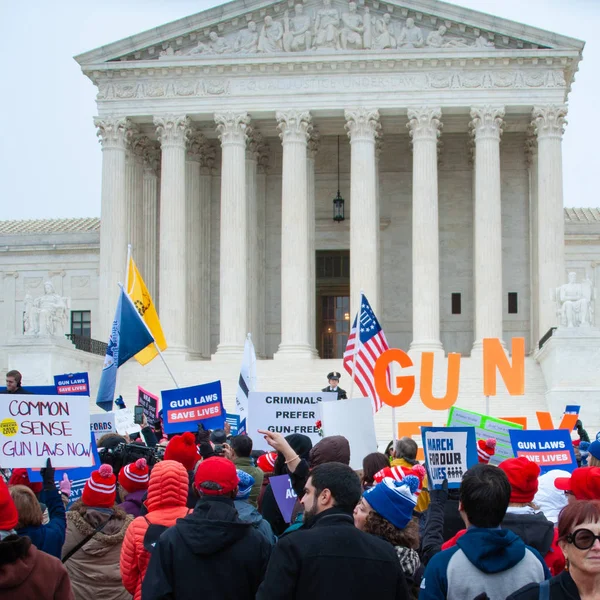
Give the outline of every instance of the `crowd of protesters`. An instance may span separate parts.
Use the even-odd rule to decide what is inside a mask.
[[[487,464],[495,454],[494,440],[478,440],[479,463],[464,473],[460,490],[429,489],[425,468],[417,460],[417,444],[410,438],[400,438],[389,452],[366,455],[360,472],[350,469],[351,447],[344,436],[323,437],[314,447],[307,435],[293,434],[288,436],[266,431],[231,437],[226,430],[189,432],[165,438],[159,426],[144,428],[136,441],[112,434],[98,440],[102,464],[89,477],[78,500],[70,504],[71,483],[66,476],[57,483],[49,460],[40,483],[31,482],[25,469],[14,469],[7,481],[0,480],[0,599],[143,600],[213,598],[223,600],[334,599],[339,598],[489,600],[600,599],[600,441],[591,442],[580,422],[573,435],[581,466],[572,473],[556,470],[540,475],[539,466],[523,457],[504,460],[497,467]],[[297,497],[290,519],[283,514],[269,479],[286,474]],[[263,435],[273,452],[253,452],[253,439]]]

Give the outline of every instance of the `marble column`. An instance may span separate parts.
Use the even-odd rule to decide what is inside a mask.
[[[186,281],[188,269],[186,262],[187,256],[185,162],[186,145],[190,130],[190,119],[184,115],[166,115],[153,117],[161,147],[160,257],[159,272],[160,319],[170,352],[184,353],[186,349],[187,335],[187,288]]]
[[[309,111],[289,110],[276,113],[283,149],[282,180],[282,240],[281,263],[281,342],[274,358],[284,358],[291,355],[304,358],[314,358],[310,342],[310,328],[309,321],[311,304],[310,299],[309,232],[309,201],[307,187],[307,142],[312,129],[311,116]]]
[[[473,352],[481,352],[483,338],[495,338],[502,339],[503,331],[502,245],[500,155],[500,142],[504,113],[504,107],[488,106],[471,108],[471,125],[475,139],[474,261],[475,317],[475,338]]]
[[[247,258],[248,262],[247,295],[247,329],[253,338],[258,337],[259,317],[258,296],[259,292],[258,253],[259,235],[264,235],[264,231],[259,231],[257,205],[257,181],[258,147],[262,142],[262,135],[253,127],[247,138],[245,159],[247,222]]]
[[[132,248],[132,255],[143,277],[145,269],[143,250],[144,224],[142,215],[143,211],[143,154],[145,146],[151,141],[145,136],[134,136],[131,142],[129,150],[126,155],[126,195],[128,230],[128,242]]]
[[[357,313],[361,290],[365,293],[375,314],[380,316],[379,295],[379,224],[377,206],[377,193],[375,159],[375,141],[380,132],[379,112],[374,109],[357,108],[345,111],[346,127],[351,143],[350,240],[350,266],[351,320]]]
[[[562,139],[567,111],[566,106],[540,106],[533,109],[533,126],[537,135],[538,157],[537,189],[538,213],[537,231],[538,243],[537,249],[538,255],[538,331],[541,338],[551,327],[558,325],[556,306],[551,294],[561,285],[565,283],[564,225],[562,158]]]
[[[259,234],[257,238],[258,245],[257,250],[258,277],[257,294],[257,331],[252,337],[257,358],[267,358],[266,345],[266,296],[265,292],[266,286],[266,205],[267,183],[269,168],[269,162],[270,146],[264,142],[258,146],[258,159],[256,179],[256,197],[257,223]]]
[[[247,249],[247,213],[245,156],[247,132],[249,127],[250,119],[247,113],[215,113],[215,121],[222,148],[221,189],[220,271],[220,312],[219,316],[220,334],[216,355],[242,354],[248,325],[247,316],[247,268],[248,264]]]
[[[539,277],[538,268],[539,264],[538,251],[538,166],[537,140],[532,127],[526,140],[526,158],[528,167],[529,183],[529,212],[530,234],[530,287],[531,291],[530,295],[531,299],[530,308],[530,348],[535,349],[540,339],[539,326],[539,309],[537,300],[539,296]]]
[[[127,245],[126,170],[126,153],[129,141],[133,134],[133,124],[126,118],[112,117],[94,119],[102,146],[102,154],[101,231],[100,241],[98,318],[94,320],[97,324],[97,340],[108,340],[114,317],[118,293],[117,283],[125,281]]]
[[[308,240],[309,250],[309,332],[309,342],[316,358],[318,355],[316,349],[316,251],[315,237],[316,233],[315,228],[316,219],[315,214],[315,160],[319,149],[320,141],[320,135],[314,128],[307,143],[307,182],[308,204],[308,218],[309,236]]]
[[[408,126],[413,145],[413,186],[412,209],[412,286],[413,308],[413,339],[410,346],[411,351],[444,351],[440,339],[439,270],[438,182],[437,146],[441,128],[441,108],[421,107],[408,110]]]
[[[158,202],[160,161],[160,147],[155,144],[150,144],[144,149],[143,176],[143,190],[142,194],[143,202],[142,220],[143,224],[143,269],[141,273],[148,290],[159,312],[160,310],[158,288],[159,218],[159,206]]]

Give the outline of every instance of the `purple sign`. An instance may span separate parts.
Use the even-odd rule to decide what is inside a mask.
[[[294,507],[298,498],[292,487],[291,480],[289,475],[282,475],[278,476],[273,476],[269,479],[277,504],[286,523],[291,523],[292,515]]]

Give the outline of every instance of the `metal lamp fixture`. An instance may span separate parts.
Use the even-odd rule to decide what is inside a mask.
[[[345,220],[344,211],[344,204],[345,202],[340,193],[340,158],[339,139],[339,135],[337,138],[337,165],[338,185],[337,194],[333,201],[333,220],[338,223]]]

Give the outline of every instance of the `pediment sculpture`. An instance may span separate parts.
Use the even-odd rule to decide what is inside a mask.
[[[594,290],[592,282],[587,278],[578,284],[577,280],[577,276],[575,272],[568,273],[568,282],[556,289],[557,310],[559,318],[559,326],[568,328],[593,326],[594,322]]]
[[[41,336],[64,336],[67,326],[70,307],[70,298],[63,297],[56,293],[53,285],[50,281],[46,281],[44,285],[44,294],[35,298],[27,294],[24,301],[23,330],[25,335]]]

